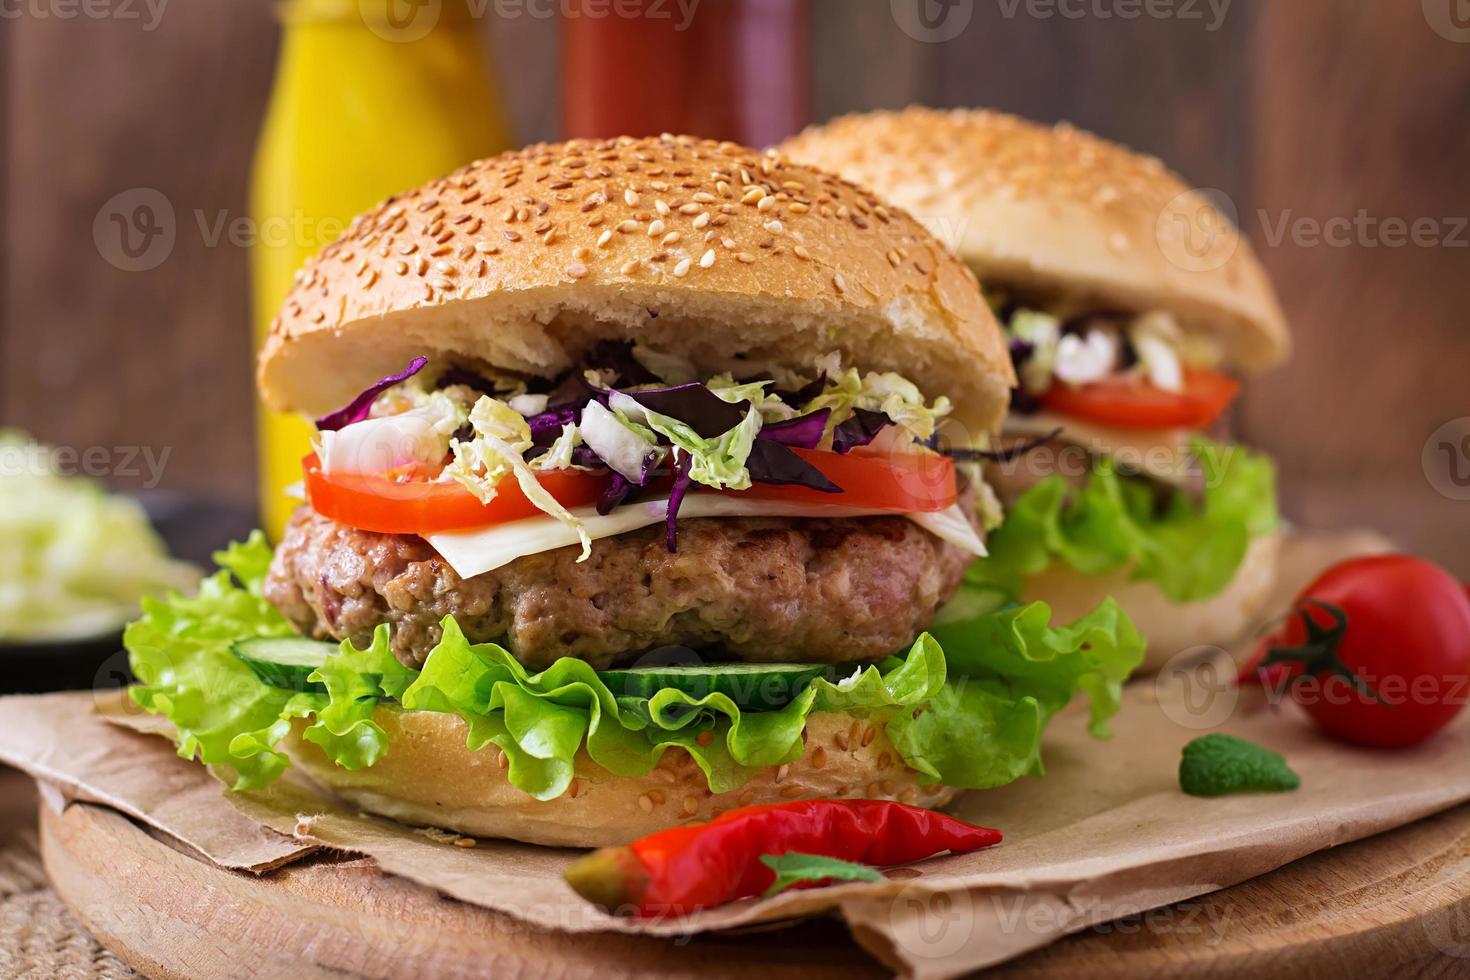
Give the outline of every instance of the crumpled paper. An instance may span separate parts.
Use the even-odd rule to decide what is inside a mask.
[[[1089,738],[1079,704],[1058,716],[1045,741],[1046,777],[962,797],[952,809],[961,817],[1005,831],[1004,844],[972,855],[943,857],[889,872],[884,884],[850,883],[716,908],[678,919],[631,920],[608,916],[571,893],[560,875],[579,852],[497,841],[454,847],[454,837],[359,814],[294,776],[247,795],[226,792],[203,768],[178,758],[152,717],[140,714],[119,692],[0,698],[0,758],[80,799],[113,807],[185,842],[221,866],[263,873],[324,846],[367,855],[384,870],[539,926],[569,932],[616,931],[674,936],[825,913],[841,914],[859,942],[890,965],[918,977],[951,977],[1010,959],[1100,922],[1206,893],[1261,874],[1320,849],[1378,833],[1470,800],[1470,715],[1422,747],[1399,753],[1357,751],[1319,736],[1292,705],[1273,706],[1261,690],[1236,690],[1224,651],[1186,651],[1159,676],[1130,686],[1110,743]],[[1282,752],[1303,780],[1296,792],[1197,800],[1178,791],[1177,766],[1183,745],[1205,731],[1228,731]],[[1316,537],[1298,539],[1288,553],[1278,609],[1318,568],[1368,542]]]

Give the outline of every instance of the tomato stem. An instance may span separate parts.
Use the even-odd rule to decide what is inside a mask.
[[[1300,683],[1304,678],[1324,675],[1342,677],[1348,681],[1362,694],[1380,704],[1386,703],[1377,691],[1362,677],[1340,658],[1339,649],[1348,627],[1348,616],[1340,607],[1315,599],[1308,598],[1302,601],[1302,607],[1310,606],[1321,610],[1334,620],[1328,627],[1318,623],[1307,608],[1297,608],[1293,614],[1301,617],[1307,636],[1306,641],[1297,647],[1270,647],[1257,669],[1261,672],[1278,665],[1301,666],[1301,673],[1290,680],[1289,684]]]

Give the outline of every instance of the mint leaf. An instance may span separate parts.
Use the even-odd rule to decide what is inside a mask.
[[[762,897],[769,898],[798,884],[828,881],[856,881],[881,882],[885,880],[883,876],[871,867],[826,856],[797,852],[789,852],[782,855],[763,855],[760,861],[776,873],[775,880]]]
[[[1280,754],[1238,737],[1213,732],[1190,742],[1183,750],[1179,772],[1181,788],[1187,794],[1203,797],[1214,797],[1238,793],[1290,791],[1299,787],[1300,779]]]

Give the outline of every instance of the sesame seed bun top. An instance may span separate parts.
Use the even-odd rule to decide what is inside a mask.
[[[779,149],[789,157],[843,174],[908,209],[958,252],[987,286],[1064,297],[1082,304],[1141,311],[1171,310],[1186,327],[1219,337],[1229,361],[1242,369],[1263,369],[1284,360],[1290,350],[1287,327],[1270,283],[1246,240],[1206,196],[1191,189],[1158,161],[1063,124],[1052,128],[984,109],[943,111],[914,107],[905,110],[843,117],[795,136]]]
[[[563,371],[600,338],[630,338],[685,357],[714,374],[738,355],[800,371],[833,349],[861,368],[903,372],[930,397],[950,396],[957,421],[975,431],[996,429],[1015,379],[1002,335],[970,272],[912,217],[838,177],[732,144],[666,136],[537,145],[476,163],[366,213],[300,272],[260,355],[259,384],[268,401],[279,409],[316,413],[328,410],[416,355],[550,376]]]

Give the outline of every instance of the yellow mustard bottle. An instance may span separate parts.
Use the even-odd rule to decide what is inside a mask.
[[[254,163],[250,205],[258,234],[251,255],[256,349],[262,342],[299,268],[343,232],[352,218],[395,193],[416,187],[477,158],[494,155],[511,145],[498,95],[484,61],[476,25],[464,0],[287,0],[278,8],[283,30],[274,86]],[[282,492],[301,479],[301,458],[310,451],[310,426],[303,418],[271,411],[262,404],[257,409],[258,471],[261,516],[268,534],[277,541],[296,502]]]

